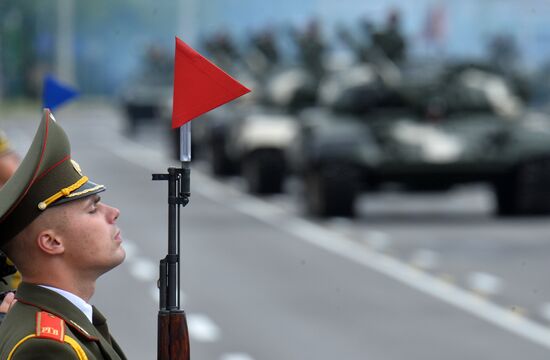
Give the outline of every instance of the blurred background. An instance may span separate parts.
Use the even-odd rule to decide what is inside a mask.
[[[54,112],[72,139],[73,155],[87,172],[109,187],[103,199],[119,207],[127,258],[122,271],[113,271],[100,280],[93,300],[108,316],[111,328],[130,359],[155,359],[158,262],[166,253],[166,189],[149,177],[179,162],[179,133],[170,129],[174,48],[176,35],[253,91],[193,121],[192,201],[182,212],[182,302],[188,314],[193,359],[233,360],[304,359],[544,359],[550,347],[550,286],[545,275],[550,271],[550,122],[550,2],[543,0],[290,1],[214,0],[40,1],[21,0],[0,2],[0,128],[14,153],[24,155],[38,123],[48,75],[80,95]]]
[[[158,1],[154,5],[146,1],[121,1],[116,4],[101,1],[85,4],[67,0],[41,4],[30,1],[6,2],[2,6],[2,86],[3,98],[38,96],[41,75],[47,72],[54,72],[65,81],[70,81],[86,94],[111,95],[146,61],[147,50],[152,47],[172,55],[174,35],[178,35],[191,45],[204,51],[210,38],[228,36],[238,54],[243,56],[253,50],[252,39],[266,33],[275,36],[281,59],[295,63],[298,50],[289,35],[289,29],[296,28],[302,30],[312,21],[317,21],[330,58],[350,51],[337,34],[342,28],[361,36],[361,25],[368,21],[376,28],[384,28],[390,12],[398,12],[400,17],[400,30],[407,44],[407,59],[414,60],[436,57],[440,59],[466,58],[491,59],[503,57],[525,70],[534,70],[543,66],[547,61],[550,37],[545,21],[549,5],[544,0],[512,1],[445,1],[423,0],[412,3],[405,1],[380,2],[376,1],[362,2],[347,0],[337,4],[329,1],[311,0],[298,2],[283,0],[276,4],[251,1]]]

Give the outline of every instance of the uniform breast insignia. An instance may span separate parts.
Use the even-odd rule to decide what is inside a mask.
[[[54,340],[61,342],[64,342],[65,328],[65,324],[64,320],[47,312],[43,311],[36,314],[36,337],[41,338],[46,338]]]

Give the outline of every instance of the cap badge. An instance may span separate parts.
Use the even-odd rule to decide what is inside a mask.
[[[80,176],[83,176],[82,171],[78,163],[72,159],[71,158],[71,163],[73,167],[77,172]]]

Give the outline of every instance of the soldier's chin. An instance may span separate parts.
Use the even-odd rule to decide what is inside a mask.
[[[120,246],[117,250],[117,255],[113,260],[111,263],[101,274],[102,275],[117,267],[118,266],[123,263],[126,257],[126,253],[122,246]]]
[[[115,266],[117,266],[123,263],[126,257],[126,252],[122,245],[122,243],[119,247],[118,251],[121,252],[120,260],[118,262]]]

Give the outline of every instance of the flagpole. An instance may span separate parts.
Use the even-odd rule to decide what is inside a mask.
[[[191,161],[191,122],[188,122],[179,128],[180,130],[180,159],[183,163]]]

